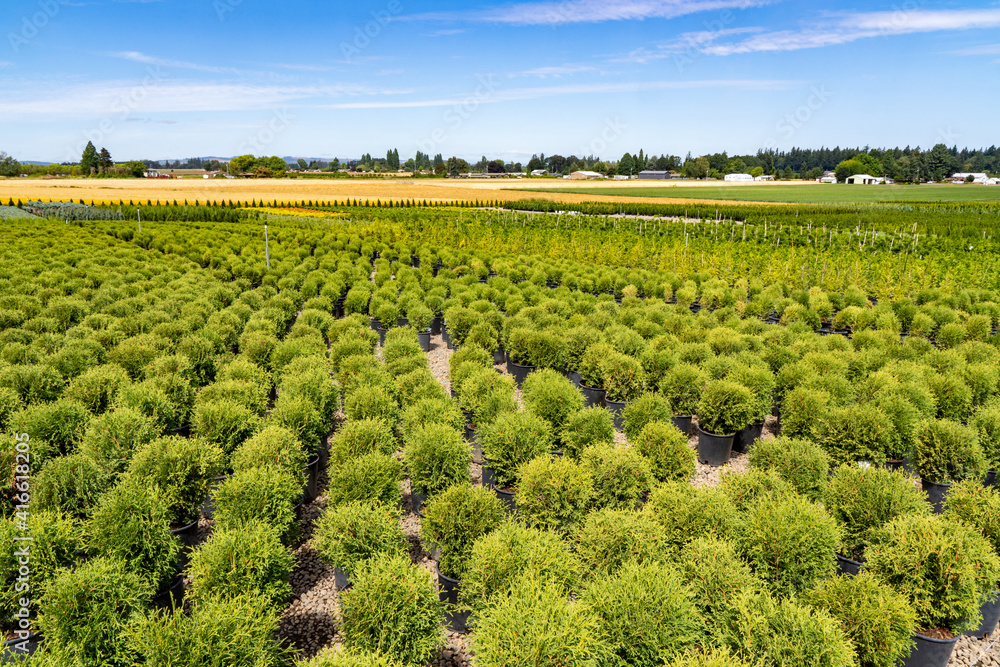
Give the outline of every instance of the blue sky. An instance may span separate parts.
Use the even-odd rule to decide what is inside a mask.
[[[551,2],[476,2],[397,0],[356,3],[247,0],[3,0],[0,4],[0,148],[21,160],[77,160],[87,140],[108,148],[117,160],[249,153],[344,158],[398,148],[404,160],[416,152],[525,161],[535,152],[619,157],[625,152],[669,153],[754,152],[761,147],[945,144],[976,147],[996,144],[1000,100],[1000,1],[880,0],[827,4],[794,0],[562,0]]]

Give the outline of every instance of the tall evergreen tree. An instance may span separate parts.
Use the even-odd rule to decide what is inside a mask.
[[[99,158],[98,153],[93,143],[88,141],[88,143],[83,152],[81,159],[81,174],[84,176],[89,176],[92,170],[97,168],[99,165]]]
[[[114,162],[108,150],[104,146],[100,151],[98,161],[98,165],[102,171],[110,169],[114,166]]]

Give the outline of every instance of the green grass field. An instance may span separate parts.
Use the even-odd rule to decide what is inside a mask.
[[[913,186],[909,185],[869,186],[834,184],[804,184],[800,185],[762,184],[761,185],[688,187],[682,185],[658,187],[643,187],[538,189],[537,192],[554,192],[608,196],[719,200],[758,202],[814,203],[821,204],[919,202],[939,202],[1000,201],[1000,186],[938,184]]]

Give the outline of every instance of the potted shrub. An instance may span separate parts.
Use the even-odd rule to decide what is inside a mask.
[[[663,528],[650,513],[645,512],[605,509],[595,511],[586,515],[582,526],[576,535],[576,552],[584,567],[584,577],[590,579],[611,575],[627,563],[666,562],[671,559],[671,546],[664,533]]]
[[[635,448],[601,444],[596,444],[585,449],[581,457],[582,468],[590,474],[592,482],[591,506],[597,508],[636,509],[645,499],[649,492],[653,482],[653,476],[649,464],[643,455]]]
[[[405,556],[408,548],[406,537],[399,525],[399,510],[369,502],[357,501],[342,505],[325,507],[317,522],[313,539],[314,547],[322,560],[334,567],[338,588],[344,589],[369,559],[377,555]]]
[[[434,320],[434,314],[431,309],[421,303],[417,302],[411,306],[407,312],[407,317],[411,325],[417,333],[417,337],[421,348],[424,352],[428,352],[430,349],[431,325]]]
[[[591,476],[583,466],[567,458],[542,455],[522,465],[518,471],[520,485],[514,500],[519,513],[529,526],[547,529],[566,534],[572,533],[580,524],[589,506],[593,491]]]
[[[348,462],[361,456],[373,453],[378,453],[389,455],[396,451],[397,441],[392,429],[386,422],[379,420],[364,419],[348,421],[339,428],[331,440],[329,467],[331,468]]]
[[[168,664],[177,658],[178,647],[183,647],[184,659],[200,665],[229,665],[252,664],[270,667],[290,664],[294,652],[277,637],[279,614],[264,597],[243,593],[229,597],[211,597],[192,607],[189,615],[180,606],[164,614],[149,610],[135,616],[129,627],[124,643],[139,664]]]
[[[958,633],[979,625],[979,608],[993,593],[1000,578],[1000,559],[987,540],[974,529],[935,516],[905,515],[895,519],[877,531],[866,552],[868,569],[904,596],[915,609],[917,617],[916,646],[909,664],[946,665],[958,640]]]
[[[753,395],[755,400],[752,422],[738,432],[735,437],[733,447],[734,451],[745,452],[761,437],[766,417],[771,414],[774,401],[774,392],[776,384],[773,373],[765,366],[749,366],[738,368],[729,375],[729,379],[749,389]]]
[[[442,424],[461,431],[465,423],[464,417],[453,401],[443,397],[426,397],[415,400],[401,413],[400,430],[405,443],[418,428],[432,424]]]
[[[579,459],[584,449],[593,444],[610,444],[615,443],[613,421],[609,412],[602,407],[594,406],[575,411],[567,417],[559,436],[564,455],[576,460]]]
[[[729,460],[735,433],[750,424],[754,418],[756,399],[750,390],[734,382],[726,380],[716,380],[708,383],[703,390],[698,407],[698,455],[701,462],[716,466],[725,465]]]
[[[78,452],[67,456],[60,456],[51,460],[35,475],[32,486],[32,500],[40,509],[65,512],[78,518],[86,518],[101,497],[114,483],[112,475],[89,456]]]
[[[805,592],[801,598],[807,605],[825,611],[838,621],[854,648],[859,662],[874,667],[893,667],[903,662],[910,655],[912,643],[911,637],[916,624],[916,614],[907,599],[883,583],[871,573],[866,572],[854,577],[832,577],[823,581],[816,587]]]
[[[634,445],[638,452],[648,461],[652,475],[657,481],[690,480],[696,472],[695,451],[688,446],[686,437],[672,425],[662,422],[653,422],[646,425],[635,439]]]
[[[405,667],[398,662],[380,653],[360,651],[348,651],[341,648],[327,648],[321,651],[310,660],[298,663],[298,667]]]
[[[659,385],[659,389],[669,403],[673,412],[673,423],[685,436],[689,435],[692,417],[696,412],[703,388],[708,381],[707,375],[699,368],[691,364],[679,363],[664,373]]]
[[[777,593],[784,595],[801,592],[833,572],[836,564],[835,553],[840,541],[839,530],[835,521],[822,507],[796,494],[786,496],[766,495],[761,497],[746,510],[746,520],[738,524],[735,533],[735,541],[738,549],[754,571]]]
[[[176,536],[187,546],[193,546],[197,532],[197,522],[200,517],[201,509],[214,477],[221,474],[223,455],[221,449],[214,445],[198,440],[173,436],[155,440],[139,449],[129,464],[125,474],[125,482],[144,488],[156,489],[167,505],[170,526]]]
[[[384,421],[394,430],[399,421],[399,407],[394,398],[383,387],[377,386],[357,386],[346,396],[344,410],[346,417],[350,420],[376,419]]]
[[[402,465],[393,456],[378,452],[372,452],[336,465],[331,465],[329,469],[330,476],[326,495],[328,504],[336,506],[356,501],[370,501],[396,508],[401,507],[402,499],[400,484],[402,477]]]
[[[981,408],[972,419],[971,425],[978,433],[979,441],[984,453],[986,464],[989,469],[986,478],[987,485],[997,485],[997,472],[1000,468],[1000,403],[992,403]]]
[[[585,403],[587,407],[604,405],[605,394],[604,379],[604,361],[611,355],[618,354],[609,344],[601,342],[590,345],[584,353],[580,363],[579,371],[581,376],[580,389],[585,398]]]
[[[116,474],[123,472],[137,449],[150,442],[159,435],[157,427],[151,419],[135,411],[125,408],[120,408],[95,418],[89,424],[79,451],[86,454],[111,473]]]
[[[709,536],[727,540],[734,535],[738,523],[738,514],[735,506],[722,490],[715,488],[697,488],[685,481],[671,481],[658,486],[652,491],[643,511],[659,523],[665,540],[676,549],[696,538]]]
[[[822,665],[826,667],[848,667],[855,664],[854,648],[839,623],[824,611],[803,605],[793,599],[783,599],[762,591],[745,591],[734,599],[724,614],[719,629],[719,641],[738,658],[756,664],[764,664],[775,667],[799,667],[803,665]]]
[[[917,427],[915,446],[915,466],[921,477],[923,487],[936,511],[940,512],[943,508],[943,501],[951,484],[968,479],[982,480],[986,472],[986,461],[975,431],[957,423],[945,420],[926,420]]]
[[[461,607],[477,617],[486,612],[497,595],[506,595],[516,580],[523,576],[533,576],[544,582],[557,584],[567,595],[577,589],[581,575],[581,564],[576,554],[566,548],[564,542],[557,534],[525,526],[519,522],[507,521],[497,529],[479,538],[473,545],[462,583],[460,601]]]
[[[763,589],[763,584],[739,556],[731,540],[705,536],[696,538],[685,545],[680,551],[676,563],[683,580],[694,593],[694,601],[704,620],[707,634],[718,637],[721,622],[733,601],[746,591]]]
[[[645,386],[645,373],[640,362],[636,358],[620,354],[614,354],[605,359],[603,371],[603,387],[605,391],[605,404],[614,416],[616,430],[621,430],[623,426],[623,411],[627,405],[641,396]]]
[[[682,582],[678,572],[672,565],[656,562],[626,564],[611,577],[597,579],[588,585],[580,600],[596,617],[598,636],[618,663],[643,667],[657,667],[701,643],[704,638],[704,627],[691,590]]]
[[[836,469],[824,491],[823,498],[827,510],[840,527],[842,538],[838,559],[842,572],[857,574],[866,558],[865,549],[877,530],[890,521],[900,516],[912,514],[923,515],[930,513],[930,508],[924,495],[920,493],[906,477],[898,471],[870,467],[866,468],[845,465]]]
[[[553,448],[553,438],[551,428],[545,420],[528,413],[504,413],[491,424],[485,426],[480,430],[479,439],[483,453],[483,484],[497,489],[506,501],[512,501],[513,488],[517,486],[520,466],[540,456],[549,454]]]
[[[522,397],[527,410],[547,421],[555,434],[560,434],[568,418],[583,407],[584,399],[572,382],[553,369],[543,369],[532,374],[523,382]]]
[[[948,495],[944,514],[946,518],[975,529],[988,541],[996,552],[1000,555],[1000,495],[994,487],[982,487],[974,480],[968,480],[955,484]],[[992,598],[983,603],[980,609],[982,621],[978,628],[964,631],[967,636],[984,637],[993,633],[1000,621],[1000,590],[993,592]],[[996,587],[1000,589],[1000,581]]]
[[[145,608],[153,592],[153,588],[148,578],[135,571],[130,562],[108,555],[102,555],[80,564],[76,569],[62,569],[46,588],[39,601],[38,627],[45,637],[45,652],[56,665],[92,665],[125,664],[130,658],[126,649],[131,617]]]
[[[647,392],[624,409],[623,416],[623,431],[630,442],[634,443],[643,429],[647,424],[656,422],[665,423],[672,423],[673,413],[669,400],[662,395]]]
[[[191,581],[190,595],[195,606],[213,598],[232,598],[244,594],[250,594],[279,610],[291,597],[292,589],[289,579],[292,567],[292,555],[281,542],[280,537],[272,525],[252,521],[237,528],[214,531],[204,543],[192,552],[186,572]]]
[[[193,434],[221,447],[225,454],[229,455],[243,442],[260,429],[260,419],[251,409],[229,400],[199,402],[195,409],[192,421]]]
[[[763,470],[773,470],[789,482],[798,492],[815,501],[821,500],[829,475],[829,458],[823,449],[809,441],[784,437],[759,440],[749,455],[750,467]]]
[[[148,584],[150,591],[166,592],[177,579],[180,543],[171,532],[169,522],[169,507],[156,489],[132,483],[121,483],[102,497],[87,526],[89,552],[93,557],[104,556],[123,560]]]
[[[487,489],[466,484],[452,486],[429,500],[425,506],[425,516],[421,526],[421,536],[440,550],[441,554],[438,564],[438,574],[455,582],[463,577],[473,545],[477,539],[495,529],[502,523],[504,514],[503,507],[499,500]]]
[[[527,576],[519,579],[508,595],[499,597],[494,605],[479,618],[472,646],[478,667],[533,667],[539,665],[559,665],[563,667],[590,667],[608,650],[600,640],[596,617],[580,602],[569,602],[562,588],[558,583]]]
[[[407,438],[403,453],[403,461],[410,476],[411,498],[414,511],[420,515],[420,509],[428,496],[432,496],[451,486],[470,482],[469,465],[472,458],[467,444],[461,434],[452,427],[442,424],[429,424],[418,428]]]
[[[231,466],[235,472],[271,465],[276,465],[301,479],[305,487],[305,495],[307,499],[316,498],[320,458],[317,454],[310,462],[309,455],[294,433],[285,427],[274,425],[268,425],[237,448],[232,457]]]
[[[220,485],[213,492],[215,507],[214,519],[217,530],[236,530],[252,522],[258,521],[273,526],[287,546],[296,538],[298,528],[295,524],[295,507],[302,497],[302,483],[294,474],[273,465],[245,470],[235,474]]]

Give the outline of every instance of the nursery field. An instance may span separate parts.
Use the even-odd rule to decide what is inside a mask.
[[[1000,245],[995,237],[1000,206],[978,202],[885,206],[619,202],[506,201],[496,192],[440,207],[416,197],[375,204],[355,195],[298,200],[266,190],[211,205],[143,205],[137,193],[96,205],[45,202],[12,192],[20,206],[0,207],[0,462],[8,481],[0,490],[0,626],[6,658],[37,667],[147,665],[230,667],[859,667],[1000,665],[996,626],[1000,600]]]
[[[908,185],[852,186],[841,184],[801,184],[765,183],[757,185],[731,186],[725,185],[699,187],[695,190],[685,184],[651,187],[555,188],[535,189],[534,192],[585,194],[615,197],[668,198],[758,202],[817,204],[847,204],[917,202],[1000,202],[1000,187],[973,185],[935,184]]]

